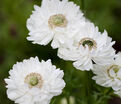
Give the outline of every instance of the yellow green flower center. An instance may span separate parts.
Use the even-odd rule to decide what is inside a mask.
[[[60,16],[57,15],[53,17],[52,21],[54,25],[60,25],[64,23],[64,18],[63,18]]]
[[[24,82],[29,85],[29,88],[38,87],[36,88],[41,88],[43,84],[43,81],[41,75],[37,73],[32,73],[28,74],[25,78],[25,81]]]
[[[92,48],[97,48],[97,44],[93,39],[89,38],[84,38],[79,42],[79,46],[82,45],[83,47],[87,47],[85,46],[87,45],[91,51]]]
[[[90,40],[85,40],[82,44],[83,46],[88,45],[89,47],[93,47],[93,42]]]
[[[56,27],[66,27],[67,25],[67,21],[64,15],[62,14],[58,14],[50,16],[50,17],[48,21],[49,27],[52,29]]]
[[[110,66],[107,70],[108,76],[113,79],[114,79],[115,76],[116,78],[121,80],[117,75],[117,74],[121,67],[117,65],[114,65]],[[113,70],[115,74],[116,75],[111,76],[113,75],[109,73],[111,73],[111,70]]]
[[[113,69],[116,74],[119,70],[119,68],[115,68]]]
[[[37,85],[38,83],[38,78],[36,76],[32,76],[30,79],[29,84],[33,86]]]

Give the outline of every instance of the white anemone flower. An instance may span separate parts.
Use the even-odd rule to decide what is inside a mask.
[[[117,57],[112,62],[110,65],[101,66],[99,65],[95,65],[93,71],[96,75],[92,78],[96,81],[97,85],[98,84],[105,87],[111,87],[116,91],[121,90],[121,53],[119,53],[115,56]]]
[[[61,44],[65,44],[63,43],[69,38],[73,36],[73,34],[77,33],[78,32],[80,28],[78,28],[85,20],[83,16],[83,13],[80,11],[79,6],[78,6],[72,2],[70,2],[67,0],[61,0],[63,1],[57,0],[43,0],[42,3],[41,7],[40,7],[36,5],[35,4],[34,9],[35,9],[30,17],[27,21],[27,27],[29,31],[29,37],[27,37],[28,40],[33,42],[35,44],[46,45],[51,41],[52,41],[51,45],[53,48],[57,48],[61,46]]]
[[[88,70],[93,69],[93,64],[106,65],[110,63],[113,59],[115,55],[115,52],[112,46],[115,42],[112,42],[112,39],[109,37],[108,36],[106,31],[103,31],[105,32],[101,34],[98,30],[98,28],[94,26],[94,24],[89,22],[85,22],[85,25],[81,27],[80,32],[74,35],[74,37],[70,40],[67,41],[65,45],[61,46],[58,51],[58,56],[63,59],[66,60],[74,61],[73,66],[80,70]]]
[[[7,84],[7,92],[8,98],[16,102],[14,103],[23,104],[49,104],[50,101],[53,96],[56,96],[62,93],[62,89],[65,87],[65,83],[63,79],[62,78],[64,74],[62,70],[58,69],[53,65],[51,64],[51,60],[39,62],[38,58],[36,56],[35,58],[31,58],[22,62],[20,62],[14,65],[12,71],[11,69],[9,73],[10,75],[8,79],[5,79],[5,81]]]

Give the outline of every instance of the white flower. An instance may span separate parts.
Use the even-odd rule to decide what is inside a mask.
[[[96,82],[96,83],[105,87],[111,87],[116,91],[120,90],[121,88],[121,53],[118,53],[116,56],[116,57],[113,62],[109,65],[102,66],[98,65],[95,65],[93,71],[96,75],[92,78],[97,81]]]
[[[37,57],[35,58],[30,58],[29,60],[25,60],[14,65],[12,71],[11,69],[9,73],[10,75],[8,79],[5,79],[5,81],[7,84],[7,92],[8,98],[14,101],[19,104],[49,104],[50,101],[53,96],[56,96],[62,93],[62,89],[65,87],[65,83],[63,79],[62,78],[64,74],[60,69],[56,69],[56,67],[55,66],[51,64],[51,60],[39,62],[38,58]]]
[[[80,12],[79,7],[80,6],[78,6],[72,2],[68,2],[68,0],[61,0],[63,1],[57,0],[43,0],[42,3],[41,7],[35,6],[34,7],[35,11],[33,11],[33,13],[27,21],[27,27],[29,31],[29,37],[27,39],[31,41],[33,41],[34,44],[46,45],[52,40],[51,46],[54,48],[56,48],[60,47],[61,44],[65,44],[64,43],[67,39],[68,38],[72,37],[72,35],[79,31],[80,28],[78,28],[81,23],[82,25],[84,20],[82,12]]]
[[[58,55],[59,57],[65,59],[63,60],[67,60],[76,61],[72,64],[78,69],[83,70],[88,70],[93,69],[93,63],[99,64],[100,65],[104,65],[109,64],[113,60],[115,53],[114,48],[113,50],[112,45],[116,42],[111,42],[112,40],[111,38],[107,36],[107,32],[105,30],[103,34],[101,34],[98,30],[98,28],[94,26],[95,25],[89,22],[85,22],[85,25],[81,27],[80,31],[79,33],[74,35],[74,37],[70,40],[68,40],[66,44],[60,47],[58,51]]]

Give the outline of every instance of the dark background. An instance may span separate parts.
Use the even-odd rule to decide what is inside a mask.
[[[82,72],[77,70],[73,67],[71,62],[66,62],[62,60],[57,57],[57,50],[53,50],[50,46],[50,44],[46,46],[41,46],[27,41],[26,39],[28,32],[27,28],[26,27],[26,21],[29,17],[32,12],[34,4],[41,5],[41,0],[1,0],[0,3],[0,104],[15,104],[7,98],[6,93],[5,83],[3,79],[8,77],[8,72],[17,61],[21,61],[24,59],[36,56],[38,56],[40,60],[42,59],[46,60],[48,59],[52,59],[53,64],[54,64],[64,70],[65,74],[64,80],[66,81],[67,85],[63,92],[63,94],[57,97],[56,97],[52,100],[52,104],[59,104],[59,101],[64,97],[68,98],[70,96],[74,96],[75,98],[76,104],[121,104],[120,100],[117,96],[113,94],[112,90],[109,88],[104,88],[99,86],[95,84],[95,82],[91,80],[92,73],[90,72]],[[100,31],[103,32],[105,28],[106,29],[111,37],[115,40],[116,40],[116,44],[114,47],[117,51],[121,51],[121,0],[70,0],[78,4],[85,14],[86,17],[92,21],[95,25],[99,26]],[[88,78],[88,80],[86,76],[90,76]]]

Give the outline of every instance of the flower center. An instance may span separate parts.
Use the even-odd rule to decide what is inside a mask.
[[[87,45],[91,51],[92,48],[97,48],[97,44],[93,39],[89,38],[84,38],[79,42],[79,46],[82,45],[83,47],[87,47],[85,46]]]
[[[26,76],[25,81],[25,83],[29,85],[29,88],[38,87],[36,88],[41,88],[43,83],[43,81],[41,75],[37,73],[30,73],[30,74]]]
[[[38,78],[34,76],[33,75],[30,79],[29,84],[33,86],[34,86],[38,84]]]
[[[49,21],[48,19],[48,23],[51,29],[55,28],[56,27],[66,27],[67,25],[67,20],[63,14],[58,14],[50,16]]]
[[[119,68],[115,68],[113,69],[116,74],[119,70]]]
[[[109,67],[107,71],[109,77],[113,79],[114,79],[115,76],[116,78],[121,80],[117,75],[117,74],[121,67],[117,65],[113,65]],[[112,74],[112,72],[113,70],[115,74]]]
[[[85,40],[82,44],[83,46],[88,45],[90,47],[94,46],[93,45],[93,42],[89,40]]]

